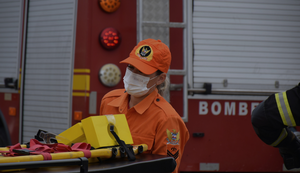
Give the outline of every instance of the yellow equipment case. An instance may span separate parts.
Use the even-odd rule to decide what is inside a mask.
[[[41,163],[45,165],[53,163],[60,165],[64,163],[67,165],[81,165],[81,167],[87,167],[83,165],[90,163],[101,162],[105,160],[113,160],[116,158],[125,158],[129,161],[135,161],[136,157],[135,156],[147,150],[148,148],[146,144],[132,145],[133,143],[132,137],[124,114],[116,114],[118,115],[96,116],[91,116],[74,125],[65,131],[58,135],[53,134],[43,130],[39,130],[35,138],[30,141],[30,146],[17,144],[13,146],[5,147],[0,148],[0,170],[11,169],[19,168],[11,165],[23,165],[22,168],[31,167],[25,165],[32,165],[31,163],[38,165],[36,162]],[[39,149],[44,147],[49,147],[44,150]],[[74,149],[74,146],[79,147]],[[83,145],[86,148],[82,148]],[[67,150],[64,152],[61,150]],[[32,146],[37,146],[36,148]]]

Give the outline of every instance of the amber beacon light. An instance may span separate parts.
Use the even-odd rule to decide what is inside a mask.
[[[101,44],[105,49],[112,50],[118,47],[121,41],[121,37],[120,34],[115,28],[109,27],[110,28],[106,28],[100,33],[99,40]]]
[[[99,3],[100,1],[100,5],[103,10],[109,13],[111,13],[115,11],[119,8],[120,4],[120,0],[100,0]]]

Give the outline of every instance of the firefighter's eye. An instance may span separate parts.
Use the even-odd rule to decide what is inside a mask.
[[[134,71],[132,72],[136,71],[140,71],[138,69],[133,66],[129,64],[128,66],[129,70]]]
[[[139,74],[144,75],[142,72],[135,67],[129,64],[127,65],[129,66],[127,66],[129,70],[130,70],[135,73]]]
[[[128,65],[127,67],[131,70],[135,69],[133,68],[135,67],[129,64]]]

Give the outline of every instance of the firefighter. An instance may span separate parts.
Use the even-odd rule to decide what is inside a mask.
[[[256,133],[261,140],[267,144],[272,146],[278,148],[287,169],[300,168],[300,144],[299,135],[297,138],[296,132],[294,127],[300,125],[300,83],[293,88],[281,93],[277,93],[270,96],[253,110],[251,119],[253,127]]]
[[[133,138],[134,144],[148,144],[148,149],[147,153],[172,156],[177,161],[177,166],[174,172],[177,172],[184,149],[185,145],[189,138],[189,133],[182,119],[172,106],[162,97],[167,86],[167,74],[171,61],[171,54],[169,48],[159,40],[147,39],[138,43],[131,52],[128,58],[120,62],[128,64],[125,75],[123,78],[125,89],[116,89],[106,94],[102,99],[100,107],[100,115],[113,114],[125,114]]]

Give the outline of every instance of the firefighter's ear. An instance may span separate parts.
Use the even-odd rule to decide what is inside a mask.
[[[163,83],[166,79],[166,73],[163,73],[158,76],[158,81],[157,79],[156,85],[159,85]]]

